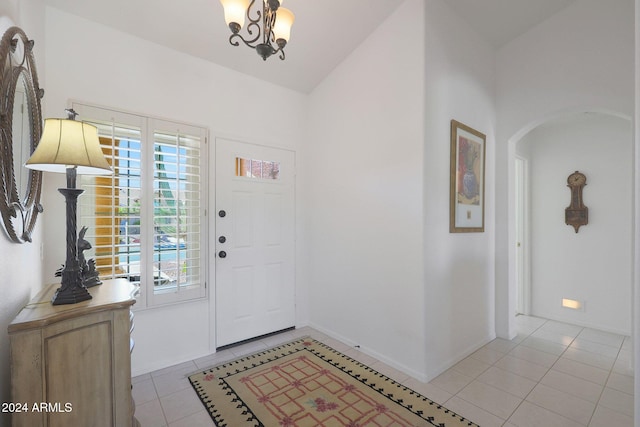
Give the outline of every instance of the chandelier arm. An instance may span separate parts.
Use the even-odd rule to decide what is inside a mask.
[[[262,21],[262,14],[261,9],[260,7],[256,8],[256,13],[257,17],[253,19],[250,15],[252,8],[255,3],[256,0],[251,0],[251,1],[247,9],[247,17],[249,21],[256,24]]]
[[[255,46],[248,44],[251,43],[257,42],[261,35],[261,29],[259,23],[251,21],[247,26],[247,33],[251,36],[255,35],[254,34],[254,29],[256,32],[255,36],[251,39],[248,40],[243,38],[243,41],[249,46],[253,47]]]
[[[260,25],[263,20],[263,12],[261,12],[260,7],[256,8],[256,16],[255,18],[251,16],[252,8],[256,0],[251,0],[251,1],[247,9],[246,15],[249,22],[246,28],[247,33],[251,36],[253,36],[255,30],[256,34],[253,38],[247,39],[238,32],[234,32],[229,39],[230,44],[234,46],[239,46],[239,42],[235,39],[238,38],[247,46],[255,49],[255,45],[253,43],[257,42],[260,37],[261,33],[261,29]]]
[[[286,59],[285,58],[285,54],[284,49],[287,45],[287,41],[284,39],[277,39],[276,42],[278,49],[273,52],[274,54],[280,52],[279,58],[282,60]]]
[[[239,46],[239,41],[235,39],[239,39],[247,46],[255,49],[255,45],[250,44],[253,43],[258,40],[257,39],[258,37],[254,38],[250,40],[247,40],[238,33],[234,34],[232,34],[229,39],[230,44],[234,46]]]
[[[276,12],[273,10],[265,3],[264,6],[264,15],[263,26],[264,30],[263,39],[263,43],[271,45],[274,40],[273,27],[275,24],[276,16]]]
[[[236,37],[243,41],[244,41],[242,37],[239,34],[235,33],[229,37],[229,43],[234,46],[239,46],[239,42],[234,40]]]

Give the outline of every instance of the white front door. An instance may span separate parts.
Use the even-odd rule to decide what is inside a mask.
[[[294,152],[218,138],[216,144],[216,283],[216,346],[219,347],[291,327],[295,325],[295,290],[294,257],[295,253]]]

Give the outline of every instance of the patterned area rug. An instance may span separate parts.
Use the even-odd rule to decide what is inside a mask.
[[[441,427],[477,425],[370,368],[313,339],[306,337],[271,349],[211,368],[190,376],[189,380],[218,427],[339,427],[403,426],[412,427],[435,426]]]

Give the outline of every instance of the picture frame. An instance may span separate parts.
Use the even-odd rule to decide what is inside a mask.
[[[451,120],[450,189],[450,233],[484,232],[485,180],[485,169],[486,135],[466,125],[455,120]]]

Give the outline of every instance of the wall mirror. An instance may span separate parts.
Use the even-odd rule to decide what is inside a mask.
[[[29,242],[39,213],[43,210],[40,200],[42,181],[42,172],[27,169],[24,165],[34,150],[40,138],[42,129],[41,98],[45,92],[39,87],[33,52],[34,41],[28,39],[25,33],[18,27],[11,27],[4,34],[0,42],[0,63],[2,67],[0,77],[0,177],[2,181],[0,188],[0,212],[4,229],[11,240],[17,243]]]

